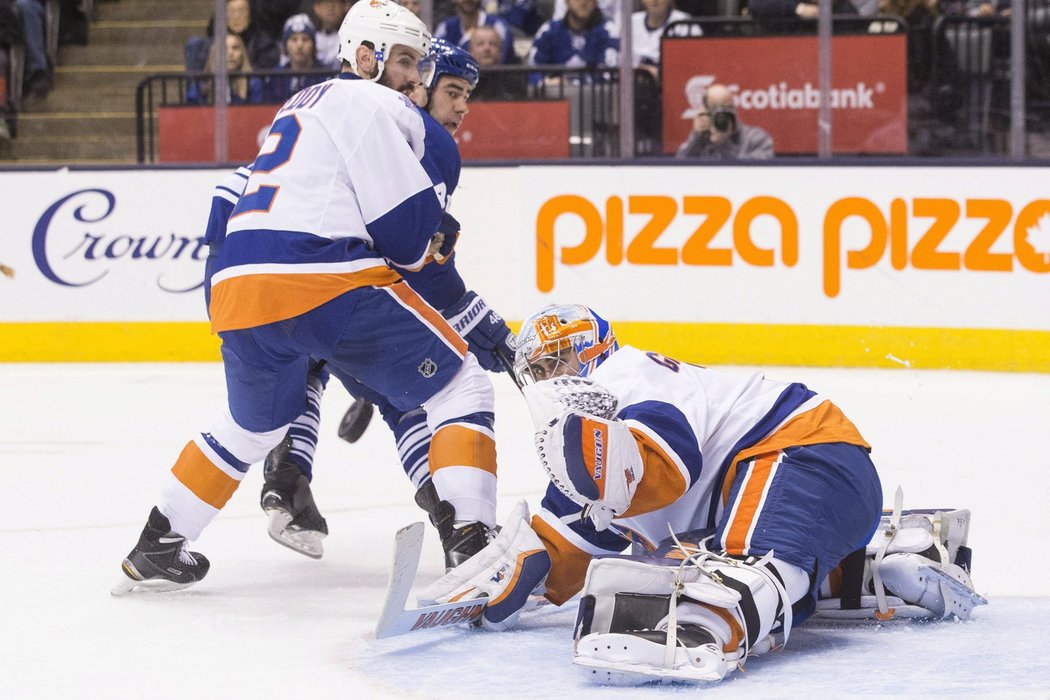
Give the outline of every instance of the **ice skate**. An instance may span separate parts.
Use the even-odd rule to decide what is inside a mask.
[[[317,508],[312,495],[309,480],[294,463],[286,458],[291,441],[287,438],[267,456],[264,468],[264,483],[259,504],[268,517],[268,533],[274,541],[308,557],[319,559],[323,556],[323,539],[328,533],[326,521]]]
[[[202,554],[189,551],[186,546],[186,539],[180,535],[171,531],[170,521],[154,507],[135,547],[123,561],[122,566],[125,578],[110,590],[112,595],[119,596],[134,591],[151,591],[158,592],[179,590],[190,586],[204,578],[211,564]]]
[[[482,523],[477,521],[459,522],[455,521],[455,509],[448,501],[441,500],[432,481],[427,481],[417,491],[415,498],[416,504],[430,515],[430,520],[437,530],[444,551],[446,572],[453,569],[484,548],[491,540],[492,531]]]

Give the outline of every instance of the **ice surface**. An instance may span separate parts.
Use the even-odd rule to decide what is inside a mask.
[[[255,470],[195,546],[213,561],[207,580],[186,592],[110,598],[108,592],[157,495],[162,476],[192,432],[202,429],[225,399],[221,368],[218,364],[141,365],[0,365],[4,402],[0,433],[0,698],[371,698],[376,697],[463,698],[670,698],[700,692],[692,688],[658,687],[630,690],[593,687],[569,662],[573,610],[535,611],[513,633],[495,634],[457,630],[434,631],[378,642],[370,637],[383,595],[394,531],[419,517],[384,424],[377,419],[357,445],[344,444],[335,429],[349,398],[334,385],[326,395],[314,490],[331,531],[323,560],[313,561],[271,542],[257,501],[262,477]],[[906,507],[969,507],[973,512],[974,581],[992,602],[967,623],[819,627],[808,623],[794,633],[787,651],[750,660],[746,673],[701,691],[717,697],[966,696],[1050,697],[1050,570],[1044,522],[1050,490],[1050,375],[783,368],[766,371],[772,377],[802,381],[838,402],[872,444],[887,498],[903,483]],[[502,518],[519,497],[536,504],[545,481],[532,456],[528,414],[508,379],[496,376]],[[440,547],[429,532],[419,579],[427,583],[440,573]]]

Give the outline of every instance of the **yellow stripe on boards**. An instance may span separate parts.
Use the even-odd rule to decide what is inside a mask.
[[[85,322],[81,323],[0,323],[0,362],[61,362],[216,361],[220,360],[219,338],[211,334],[207,322]]]
[[[1038,372],[1050,372],[1050,331],[935,328],[682,323],[611,322],[620,342],[697,364],[734,365],[941,369]],[[88,322],[80,323],[0,323],[0,362],[52,362],[219,361],[219,339],[210,333],[207,322]]]
[[[612,324],[619,342],[657,351],[677,359],[698,364],[734,365],[944,369],[1039,372],[1050,372],[1050,331],[864,326],[837,326],[620,322]]]

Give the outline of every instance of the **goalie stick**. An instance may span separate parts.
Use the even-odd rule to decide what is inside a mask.
[[[461,601],[406,609],[406,603],[415,578],[422,549],[425,528],[423,522],[416,522],[398,530],[395,536],[394,555],[387,592],[382,611],[375,629],[375,639],[383,639],[424,630],[447,627],[479,621],[489,598],[484,596]],[[550,604],[545,598],[534,596],[523,606],[523,612]]]
[[[487,601],[487,596],[470,600],[411,609],[404,608],[415,578],[422,549],[425,528],[423,522],[416,522],[398,530],[395,536],[394,555],[385,602],[375,630],[375,639],[382,639],[425,629],[430,629],[474,621],[480,617]]]

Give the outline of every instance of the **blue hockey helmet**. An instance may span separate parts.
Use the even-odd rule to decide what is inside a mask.
[[[619,348],[610,324],[585,305],[550,305],[535,313],[525,320],[518,336],[514,364],[515,374],[524,384],[565,375],[586,377]]]
[[[434,38],[431,47],[431,58],[434,63],[433,77],[427,86],[431,88],[436,86],[439,79],[442,75],[448,75],[466,80],[472,90],[476,87],[480,72],[480,67],[476,60],[466,51],[455,44],[439,38]]]

